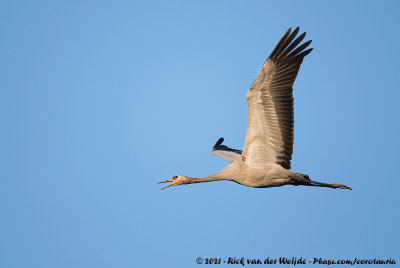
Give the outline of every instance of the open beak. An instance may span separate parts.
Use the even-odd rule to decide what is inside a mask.
[[[169,179],[164,181],[159,182],[159,184],[162,183],[166,183],[171,182],[171,184],[170,184],[160,190],[164,190],[164,189],[174,185],[173,182],[173,180],[171,179]]]

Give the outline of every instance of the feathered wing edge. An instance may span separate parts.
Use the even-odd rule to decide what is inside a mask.
[[[222,136],[216,143],[213,147],[212,154],[217,155],[223,158],[229,162],[230,163],[234,162],[235,160],[241,156],[242,152],[241,150],[233,149],[225,145],[222,145],[224,139]]]
[[[304,57],[310,53],[314,49],[312,48],[305,50],[303,49],[307,48],[311,44],[312,40],[306,42],[296,48],[296,46],[306,37],[306,31],[299,36],[293,41],[299,31],[299,27],[297,27],[292,33],[290,27],[280,40],[268,58],[273,62],[278,65],[283,65],[289,62],[295,62],[302,61]]]

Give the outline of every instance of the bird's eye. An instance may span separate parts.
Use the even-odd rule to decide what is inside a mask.
[[[179,178],[178,177],[178,176],[174,176],[173,179]]]

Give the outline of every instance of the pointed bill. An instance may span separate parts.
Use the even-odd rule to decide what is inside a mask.
[[[164,181],[159,182],[159,184],[164,183],[165,183],[171,182],[172,183],[161,189],[162,190],[163,190],[169,187],[174,185],[172,182],[174,181],[171,179],[169,179]]]

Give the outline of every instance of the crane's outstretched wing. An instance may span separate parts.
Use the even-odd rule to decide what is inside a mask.
[[[237,159],[241,156],[242,152],[241,150],[238,150],[230,148],[224,145],[222,145],[222,143],[224,140],[224,138],[222,136],[216,143],[213,147],[212,154],[217,155],[224,158],[225,159],[230,163],[234,162]]]
[[[304,39],[306,32],[295,38],[299,30],[298,26],[291,34],[291,28],[286,32],[262,67],[257,78],[247,93],[248,117],[248,126],[245,144],[243,152],[243,156],[247,164],[263,166],[268,165],[268,163],[276,163],[287,169],[290,169],[290,162],[293,149],[293,127],[294,123],[292,87],[304,57],[310,53],[312,49],[303,50],[311,43],[311,40],[297,47],[297,46]]]

